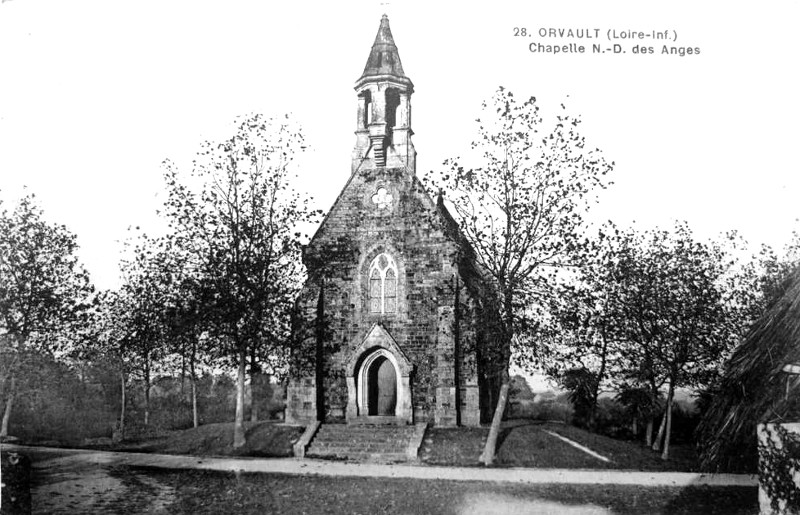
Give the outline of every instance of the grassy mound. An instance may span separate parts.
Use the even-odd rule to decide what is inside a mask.
[[[428,428],[419,454],[420,460],[424,463],[432,465],[457,466],[479,466],[479,457],[483,450],[484,443],[489,432],[489,428],[478,428],[460,427],[458,428]]]
[[[149,441],[133,444],[122,444],[114,449],[131,451],[204,456],[240,456],[263,457],[283,457],[292,456],[292,444],[302,435],[303,427],[285,425],[268,422],[245,422],[246,444],[238,449],[233,449],[233,423],[220,423],[203,425],[197,428],[171,432],[168,436]]]
[[[660,455],[636,442],[618,440],[563,424],[549,422],[543,424],[534,422],[504,429],[504,438],[497,452],[497,464],[503,466],[584,469],[620,469],[650,471],[689,471],[696,470],[696,458],[690,446],[676,446],[671,449],[675,458],[666,461],[660,459]],[[550,433],[555,433],[587,448],[609,459],[609,462],[603,461],[573,446]]]

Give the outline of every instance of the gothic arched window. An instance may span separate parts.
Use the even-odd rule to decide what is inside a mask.
[[[372,262],[369,269],[369,309],[371,313],[392,313],[396,312],[397,306],[397,279],[398,277],[397,268],[393,260],[388,254],[382,253],[377,256]]]
[[[395,127],[397,111],[400,104],[400,99],[399,90],[392,88],[386,90],[385,99],[386,100],[385,107],[385,118],[388,130],[390,131]]]
[[[363,95],[364,99],[363,126],[366,127],[373,122],[373,109],[374,108],[371,97],[371,93],[369,91],[365,91]]]

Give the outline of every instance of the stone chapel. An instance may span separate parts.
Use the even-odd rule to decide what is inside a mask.
[[[500,383],[492,328],[497,312],[493,307],[491,290],[470,248],[440,197],[434,201],[416,176],[416,153],[412,140],[412,81],[406,76],[385,14],[362,74],[355,85],[357,111],[356,136],[349,179],[303,253],[309,275],[297,303],[297,315],[293,328],[297,351],[292,362],[287,393],[286,422],[304,424],[314,421],[378,424],[432,423],[437,426],[476,425],[490,418]]]

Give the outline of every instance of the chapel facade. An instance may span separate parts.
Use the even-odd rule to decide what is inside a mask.
[[[405,73],[385,14],[364,70],[356,85],[356,140],[349,179],[303,254],[309,276],[299,297],[293,331],[295,348],[287,391],[286,421],[303,425],[315,420],[330,422],[408,424],[428,421],[438,426],[477,425],[490,417],[500,383],[493,329],[497,311],[493,307],[491,290],[469,247],[440,197],[434,201],[416,176],[416,153],[412,140],[412,95],[415,87]]]

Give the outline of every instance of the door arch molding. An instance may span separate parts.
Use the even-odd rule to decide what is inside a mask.
[[[348,421],[354,421],[360,417],[368,416],[368,381],[367,374],[371,365],[380,357],[384,357],[391,363],[394,368],[396,379],[396,399],[394,415],[398,422],[413,423],[411,382],[410,378],[413,368],[403,352],[389,333],[379,324],[374,324],[364,339],[353,351],[350,358],[345,364],[345,370],[348,394],[346,417]]]

